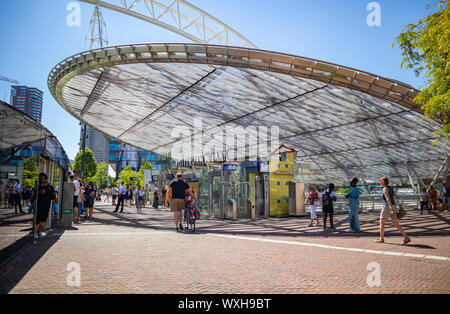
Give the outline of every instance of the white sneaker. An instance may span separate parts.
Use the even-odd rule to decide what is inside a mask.
[[[35,233],[34,234],[34,238],[36,241],[39,237],[39,235]]]
[[[39,237],[43,237],[47,235],[47,233],[43,231],[44,232],[39,232]]]

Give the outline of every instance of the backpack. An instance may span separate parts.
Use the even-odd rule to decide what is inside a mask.
[[[327,190],[323,195],[322,198],[322,206],[325,207],[331,205],[332,203],[331,198],[332,200],[331,194],[332,193]]]

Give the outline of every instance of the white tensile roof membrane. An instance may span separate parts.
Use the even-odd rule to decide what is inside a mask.
[[[270,146],[271,127],[279,127],[279,143],[298,150],[296,161],[302,165],[308,165],[308,181],[318,183],[346,181],[354,177],[364,178],[369,181],[377,181],[380,176],[387,176],[398,182],[409,182],[406,162],[423,178],[432,178],[449,154],[449,148],[441,144],[433,145],[435,132],[441,127],[438,123],[425,117],[412,101],[418,91],[407,85],[360,71],[316,60],[253,49],[195,44],[142,44],[102,48],[65,59],[49,75],[49,88],[56,99],[69,113],[84,123],[115,139],[157,154],[164,155],[178,151],[189,151],[191,140],[203,134],[203,151],[196,151],[195,160],[221,151],[219,146],[229,153],[243,147],[254,152],[254,142],[248,136],[229,142],[220,140],[218,135],[227,130],[245,130],[248,135],[255,135],[255,131],[268,128],[267,138],[258,138]],[[173,137],[176,127],[180,130],[178,136]]]

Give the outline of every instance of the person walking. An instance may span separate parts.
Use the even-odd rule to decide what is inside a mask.
[[[319,203],[319,196],[314,186],[310,185],[309,189],[310,191],[305,201],[305,205],[308,204],[310,205],[311,218],[311,222],[309,226],[309,227],[313,227],[313,221],[316,220],[316,226],[319,226],[319,220],[316,213],[317,203],[318,201]]]
[[[39,237],[43,235],[41,231],[44,225],[47,220],[49,214],[52,201],[57,201],[56,193],[52,185],[48,184],[48,176],[44,173],[40,173],[38,177],[39,179],[39,184],[37,190],[33,190],[32,197],[36,203],[37,200],[36,219],[36,226],[34,232],[34,239],[38,239]]]
[[[449,203],[450,205],[450,188],[445,181],[443,184],[443,194],[442,192],[443,203],[447,210],[450,210]]]
[[[330,217],[330,231],[332,231],[333,232],[337,230],[334,228],[333,220],[334,212],[334,207],[333,202],[335,202],[337,198],[336,199],[335,187],[333,183],[330,183],[328,189],[323,193],[322,200],[323,214],[324,218],[324,224],[323,228],[324,232],[326,229],[326,225],[328,214]]]
[[[131,186],[128,191],[129,199],[129,206],[132,206],[133,204],[133,195],[134,197],[133,189]]]
[[[86,213],[86,209],[84,205],[85,205],[84,199],[84,195],[86,187],[81,183],[80,184],[80,193],[79,193],[77,201],[79,205],[78,208],[78,216],[80,220],[83,213],[83,209],[84,209],[84,213]]]
[[[124,202],[125,206],[128,206],[129,194],[129,189],[127,186],[124,194]]]
[[[411,240],[404,231],[402,227],[398,224],[397,213],[396,200],[394,197],[395,194],[393,188],[389,185],[389,181],[387,177],[381,177],[380,180],[380,184],[383,188],[383,207],[380,216],[380,237],[374,242],[379,243],[384,243],[384,239],[385,227],[386,221],[390,218],[392,223],[402,235],[404,238],[403,245],[407,245]]]
[[[78,197],[80,193],[80,184],[73,174],[72,173],[69,177],[70,181],[74,184],[74,188],[73,207],[73,219],[75,223],[78,223],[79,221],[79,217],[78,213],[80,209],[81,211],[81,204],[78,203]]]
[[[148,189],[148,185],[146,185],[145,189],[143,186],[142,188],[144,192],[143,204],[143,208],[145,208],[147,200],[148,200],[148,195],[147,191]]]
[[[123,213],[124,205],[124,199],[127,189],[124,183],[123,181],[118,189],[118,198],[116,208],[114,212],[118,212],[120,206],[121,206],[121,210],[120,213]]]
[[[22,192],[22,187],[19,182],[19,180],[16,180],[15,184],[13,185],[13,189],[12,193],[13,197],[13,202],[16,215],[17,213],[17,207],[19,207],[20,213],[24,213],[22,209],[22,204],[21,200]]]
[[[170,206],[171,211],[174,213],[174,220],[177,233],[178,231],[183,230],[182,221],[182,212],[184,205],[186,194],[191,195],[189,196],[194,197],[194,196],[189,186],[182,178],[182,174],[178,172],[177,176],[177,180],[172,182],[167,192],[171,195]]]
[[[84,218],[87,220],[88,219],[92,219],[93,217],[93,210],[95,199],[96,191],[94,187],[93,182],[89,182],[87,187],[84,192],[84,200],[85,214]]]
[[[32,197],[32,191],[31,186],[26,186],[25,190],[24,191],[24,202],[25,200],[24,206],[28,207],[30,204]]]
[[[437,207],[437,192],[432,185],[430,185],[428,193],[429,195],[429,201],[431,205],[431,210],[436,211]]]
[[[163,188],[161,192],[162,196],[162,203],[164,210],[166,207],[166,199],[167,189],[165,188]]]
[[[109,203],[111,192],[110,188],[108,187],[107,187],[104,192],[103,195],[104,196],[105,196],[104,202]]]
[[[424,187],[423,186],[422,191],[420,198],[420,213],[422,216],[423,212],[423,210],[425,207],[429,214],[431,214],[431,212],[430,207],[428,201],[429,203],[429,196],[426,188]]]
[[[156,188],[153,194],[154,194],[153,205],[154,208],[157,209],[158,209],[159,205],[159,193],[157,188]]]
[[[142,213],[142,205],[144,197],[144,188],[139,186],[138,186],[137,190],[135,194],[136,194],[136,205],[138,213]]]
[[[358,186],[357,187],[358,180],[359,179],[355,178],[349,183],[352,188],[350,192],[345,196],[348,200],[349,204],[349,216],[350,232],[357,232],[357,233],[361,232],[360,230],[359,215],[358,211],[360,203],[359,198],[360,194],[360,190]]]
[[[116,203],[118,196],[118,190],[117,185],[114,185],[111,191],[112,191],[112,206],[115,206],[116,204]]]

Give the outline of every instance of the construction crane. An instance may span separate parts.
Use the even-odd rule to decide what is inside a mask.
[[[0,80],[3,81],[9,82],[15,84],[19,84],[19,82],[15,80],[11,79],[8,78],[1,75],[0,76]]]

